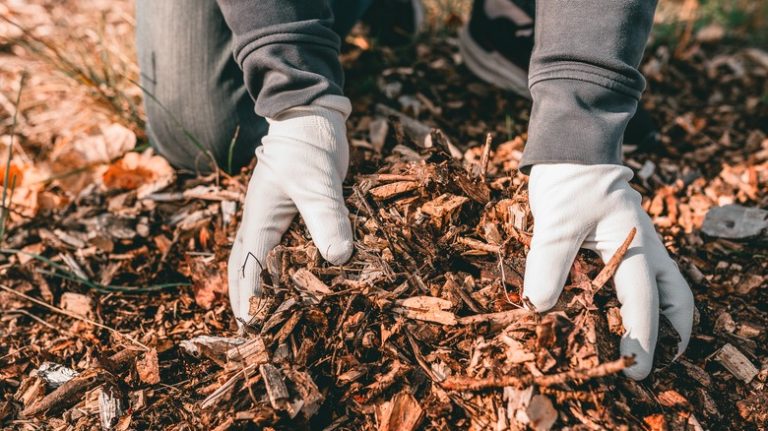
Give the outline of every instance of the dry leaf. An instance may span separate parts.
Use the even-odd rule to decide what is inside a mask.
[[[550,430],[557,419],[558,414],[549,398],[543,395],[535,395],[531,400],[526,411],[526,413],[530,421],[531,426],[538,431],[545,431]]]
[[[93,317],[92,302],[91,298],[82,294],[71,292],[66,292],[62,294],[60,301],[60,307],[65,310],[90,318]]]
[[[644,422],[647,424],[651,431],[667,431],[668,427],[667,422],[663,414],[655,414],[644,417]]]
[[[140,380],[145,383],[150,385],[160,383],[160,375],[157,350],[152,349],[144,353],[143,356],[138,359],[136,363],[136,367]]]
[[[108,189],[130,190],[151,188],[154,192],[168,185],[174,177],[174,172],[172,168],[165,159],[159,156],[155,156],[148,150],[141,154],[133,152],[127,154],[121,159],[110,165],[102,175],[102,179],[104,186]],[[143,194],[140,190],[139,195]]]

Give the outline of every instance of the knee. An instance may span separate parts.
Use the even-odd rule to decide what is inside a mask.
[[[192,98],[179,95],[171,95],[161,98],[147,98],[145,103],[148,122],[148,133],[152,146],[176,168],[205,173],[213,171],[216,167],[227,170],[236,170],[248,163],[253,155],[253,150],[267,130],[266,122],[258,117],[251,111],[250,120],[246,122],[239,122],[238,107],[221,104],[215,107],[203,105],[213,103],[209,98]]]

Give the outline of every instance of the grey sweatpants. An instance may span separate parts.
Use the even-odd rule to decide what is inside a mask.
[[[236,169],[249,162],[260,139],[267,131],[266,117],[271,117],[288,108],[307,104],[325,94],[343,95],[343,74],[338,58],[341,37],[372,0],[161,0],[137,0],[137,31],[138,51],[151,143],[176,167],[205,171],[211,168],[209,153],[220,167]],[[533,106],[522,167],[526,168],[537,163],[621,163],[621,138],[646,83],[637,69],[649,34],[656,0],[541,0],[536,4],[535,45],[528,78]]]
[[[372,0],[333,0],[332,8],[321,0],[311,0],[313,6],[302,13],[286,14],[285,5],[292,4],[299,6],[301,2],[272,1],[156,0],[136,0],[136,24],[137,51],[148,124],[148,136],[153,147],[176,167],[196,172],[210,172],[214,161],[222,169],[235,171],[252,161],[255,148],[267,132],[268,126],[264,118],[291,106],[310,102],[319,95],[329,92],[341,95],[342,71],[338,64],[339,34],[346,34],[367,9]],[[236,17],[242,7],[250,10],[249,19],[235,20],[242,23],[234,29],[263,44],[259,52],[268,57],[261,62],[262,79],[268,81],[268,85],[253,83],[256,68],[251,67],[245,75],[233,56],[235,37],[222,12]],[[306,47],[300,33],[313,29],[323,41],[322,48]],[[268,35],[276,33],[279,37],[296,41],[293,47],[269,46]],[[305,67],[304,61],[313,64],[330,63],[327,68]],[[244,76],[251,80],[252,98],[245,85]],[[259,99],[260,109],[256,109],[254,99]],[[258,96],[263,85],[264,95]],[[264,37],[254,36],[260,32]]]

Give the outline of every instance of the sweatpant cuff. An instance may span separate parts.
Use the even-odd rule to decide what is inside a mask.
[[[533,106],[529,124],[528,137],[520,167],[523,172],[528,173],[534,164],[547,163],[604,164],[621,164],[621,145],[625,128],[637,108],[638,98],[642,89],[608,76],[583,73],[569,69],[568,75],[557,77],[553,74],[541,74],[530,84]]]

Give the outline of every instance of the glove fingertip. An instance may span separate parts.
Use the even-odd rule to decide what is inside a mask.
[[[652,369],[652,363],[649,361],[646,362],[638,361],[635,364],[623,370],[624,375],[634,380],[639,381],[645,379],[650,373]]]
[[[354,249],[352,241],[346,240],[330,244],[329,245],[326,250],[321,250],[321,253],[327,261],[335,265],[340,265],[346,263],[351,257]]]
[[[625,336],[622,340],[621,345],[621,354],[624,356],[634,356],[635,362],[633,365],[623,370],[624,375],[634,380],[638,381],[646,378],[651,372],[653,368],[653,364],[654,346],[649,349],[643,348],[639,340],[629,337]]]
[[[533,288],[528,286],[535,284],[533,283],[525,285],[524,289],[523,296],[526,301],[533,307],[534,311],[541,312],[547,311],[556,305],[559,295],[559,289],[553,288]]]

